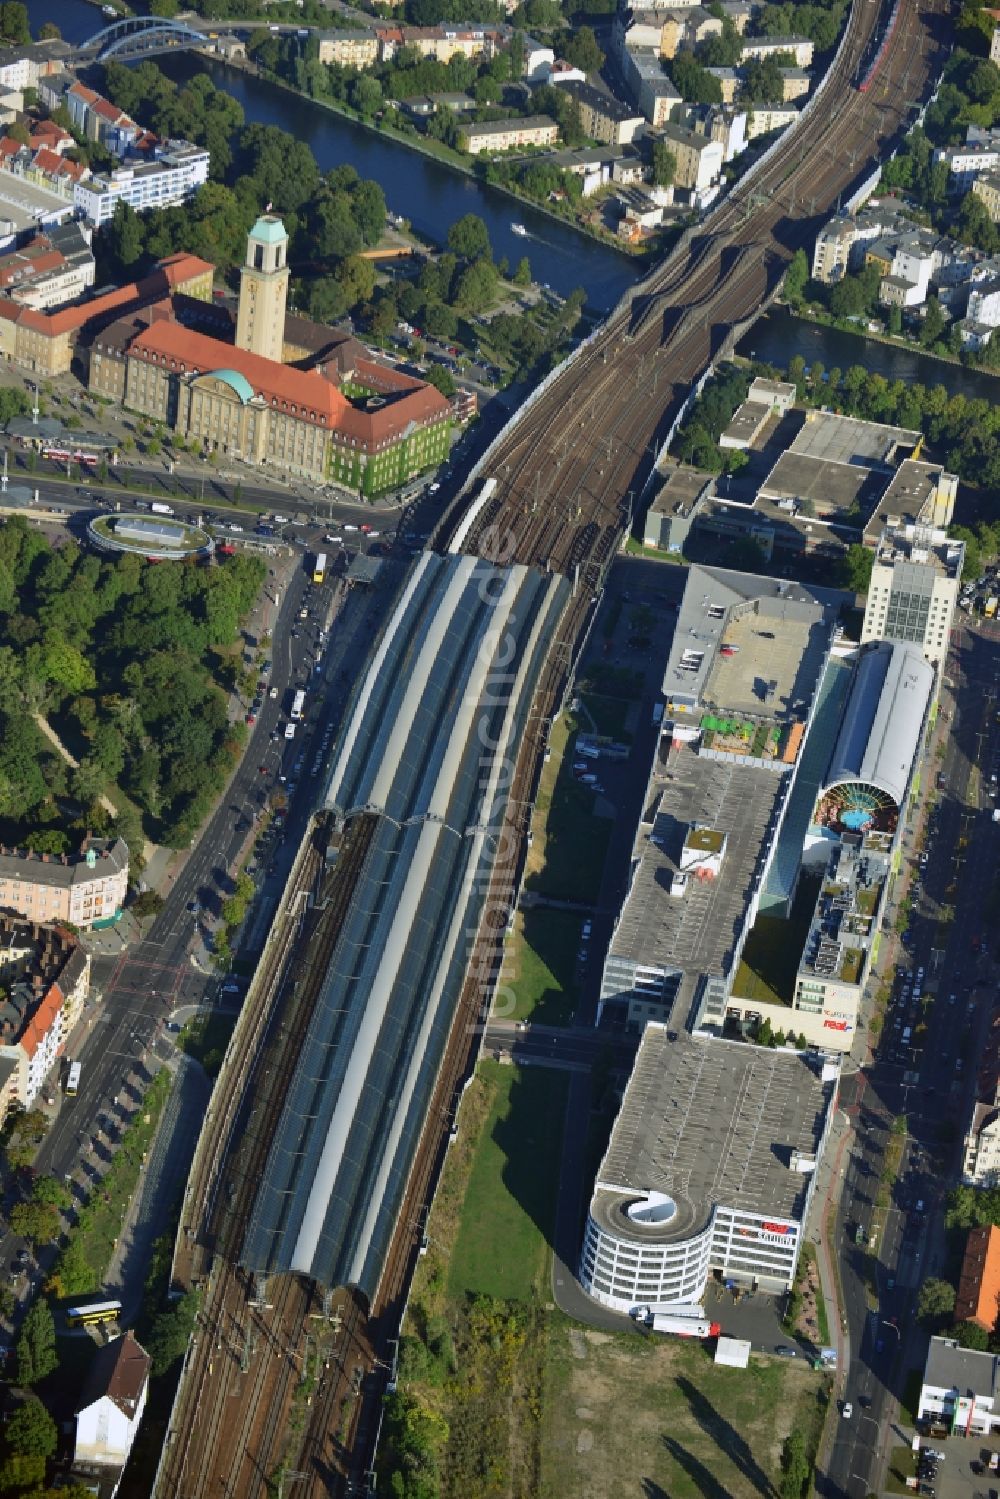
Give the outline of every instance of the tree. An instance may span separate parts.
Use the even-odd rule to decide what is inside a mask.
[[[423,376],[427,383],[433,385],[445,396],[449,398],[455,393],[456,387],[455,381],[450,371],[438,364],[432,362]]]
[[[49,40],[62,40],[62,33],[57,24],[51,21],[44,21],[39,30],[38,39],[42,41]],[[37,102],[37,90],[31,89],[24,90],[26,108],[31,107]],[[29,99],[29,93],[35,95],[34,99]]]
[[[491,257],[492,252],[487,228],[483,220],[477,215],[469,213],[454,223],[449,230],[447,240],[449,249],[457,256],[470,261]]]
[[[782,1475],[779,1489],[780,1499],[802,1499],[811,1480],[812,1468],[805,1447],[804,1439],[800,1431],[793,1431],[784,1441],[780,1462]]]
[[[654,186],[665,188],[672,186],[675,180],[677,162],[675,153],[661,140],[654,140],[652,148],[652,169]]]
[[[10,1212],[10,1225],[14,1232],[36,1245],[47,1243],[56,1238],[59,1231],[59,1212],[52,1204],[29,1203],[17,1203]]]
[[[370,300],[375,289],[376,277],[373,261],[357,256],[352,256],[341,263],[336,272],[336,279],[343,289],[347,307],[352,308]]]
[[[30,133],[26,125],[19,121],[15,121],[6,127],[6,133],[8,137],[22,145],[27,146],[30,140]]]
[[[148,889],[139,893],[132,902],[131,909],[136,916],[141,919],[159,914],[164,904],[163,898],[156,890]]]
[[[852,543],[841,557],[838,564],[839,582],[842,588],[858,593],[866,593],[869,587],[874,559],[874,553],[858,543]]]
[[[887,321],[887,329],[890,335],[899,336],[902,331],[902,310],[898,305],[894,304],[889,307]]]
[[[58,1209],[65,1209],[69,1207],[72,1199],[70,1193],[62,1182],[51,1176],[43,1176],[36,1179],[32,1187],[31,1200],[36,1205],[54,1207]]]
[[[532,277],[530,263],[527,257],[522,257],[519,261],[514,271],[512,278],[513,284],[519,287],[526,287],[530,285]]]
[[[566,60],[586,74],[598,72],[604,63],[604,54],[599,46],[593,29],[589,26],[583,25],[570,35],[561,48],[562,54]]]
[[[366,74],[362,74],[350,85],[349,100],[352,106],[363,118],[370,119],[382,108],[384,102],[382,88],[377,80]]]
[[[54,1321],[50,1307],[44,1299],[39,1298],[30,1306],[23,1323],[16,1344],[18,1379],[22,1385],[31,1385],[43,1379],[58,1366],[59,1360],[56,1349]]]
[[[713,75],[707,72],[689,52],[679,52],[670,65],[672,79],[683,100],[690,103],[722,103],[722,89],[720,81]]]
[[[800,306],[803,300],[809,277],[809,263],[803,250],[799,248],[795,253],[785,273],[784,286],[784,295],[787,302],[794,307]]]
[[[38,1397],[31,1395],[23,1402],[6,1423],[3,1434],[5,1442],[12,1453],[20,1456],[48,1458],[54,1454],[57,1445],[58,1435],[55,1423]]]
[[[957,1341],[964,1348],[984,1352],[988,1350],[990,1345],[990,1336],[989,1331],[973,1321],[964,1321],[953,1326],[948,1335]]]
[[[917,1299],[917,1315],[921,1321],[936,1321],[954,1312],[956,1296],[955,1288],[947,1281],[929,1276],[921,1285]]]
[[[932,348],[940,339],[945,327],[945,317],[938,298],[929,297],[925,306],[925,314],[921,331],[921,343],[928,348]]]
[[[167,1309],[158,1313],[154,1318],[148,1335],[144,1341],[151,1360],[153,1376],[159,1377],[168,1371],[185,1353],[195,1325],[199,1301],[198,1293],[189,1293]]]
[[[5,0],[0,6],[0,37],[4,42],[19,45],[30,43],[31,37],[27,7],[18,0]]]

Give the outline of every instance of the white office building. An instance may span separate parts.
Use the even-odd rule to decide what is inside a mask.
[[[169,141],[157,149],[156,160],[116,169],[109,175],[92,178],[74,185],[74,205],[97,228],[110,221],[119,202],[124,202],[139,212],[176,205],[191,197],[209,178],[210,152],[187,142]]]

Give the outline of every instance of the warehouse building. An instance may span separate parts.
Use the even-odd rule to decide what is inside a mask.
[[[727,1283],[779,1293],[792,1286],[820,1158],[828,1136],[839,1075],[839,1064],[800,1054],[699,1037],[652,1024],[646,1026],[635,1064],[591,1198],[580,1264],[580,1280],[587,1293],[604,1305],[626,1313],[641,1305],[659,1308],[700,1303],[712,1275]]]

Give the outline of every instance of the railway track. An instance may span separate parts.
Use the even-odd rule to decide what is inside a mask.
[[[850,87],[870,39],[878,7],[856,0],[847,36],[827,83],[827,101],[758,176],[737,186],[697,232],[625,299],[597,336],[494,446],[487,471],[499,486],[465,541],[464,550],[507,564],[513,560],[566,572],[581,579],[547,657],[514,771],[505,824],[517,856],[493,870],[486,910],[511,909],[524,857],[525,810],[533,800],[551,718],[561,706],[588,614],[660,441],[685,391],[711,362],[729,329],[752,317],[814,225],[802,214],[822,215],[904,122],[911,98],[925,86],[937,49],[923,18],[940,13],[940,0],[921,13],[906,0],[882,65],[884,77],[863,97]],[[268,1481],[282,1466],[293,1499],[351,1492],[365,1483],[384,1384],[389,1340],[396,1335],[460,1093],[478,1057],[482,1028],[502,958],[503,922],[492,921],[478,935],[381,1281],[370,1313],[353,1294],[341,1293],[326,1303],[297,1276],[276,1277],[268,1283],[269,1305],[235,1263],[290,1062],[308,1022],[305,1004],[277,1053],[271,1086],[254,1096],[255,1074],[240,1077],[193,1172],[185,1221],[194,1241],[186,1260],[192,1284],[200,1266],[213,1265],[156,1490],[157,1499],[264,1498]],[[240,1055],[258,1056],[295,960],[300,922],[284,911],[258,987],[272,995]],[[241,1108],[252,1097],[261,1110],[257,1128],[235,1149]],[[309,959],[316,975],[335,942],[333,919]],[[319,878],[321,855],[302,865],[310,889]],[[350,893],[341,859],[339,890]]]

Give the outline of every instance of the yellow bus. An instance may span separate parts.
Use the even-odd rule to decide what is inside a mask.
[[[327,566],[327,554],[321,552],[316,555],[313,573],[313,584],[320,584],[324,583]]]
[[[69,1327],[89,1326],[117,1320],[122,1312],[122,1302],[115,1300],[78,1305],[66,1310],[66,1322]]]

